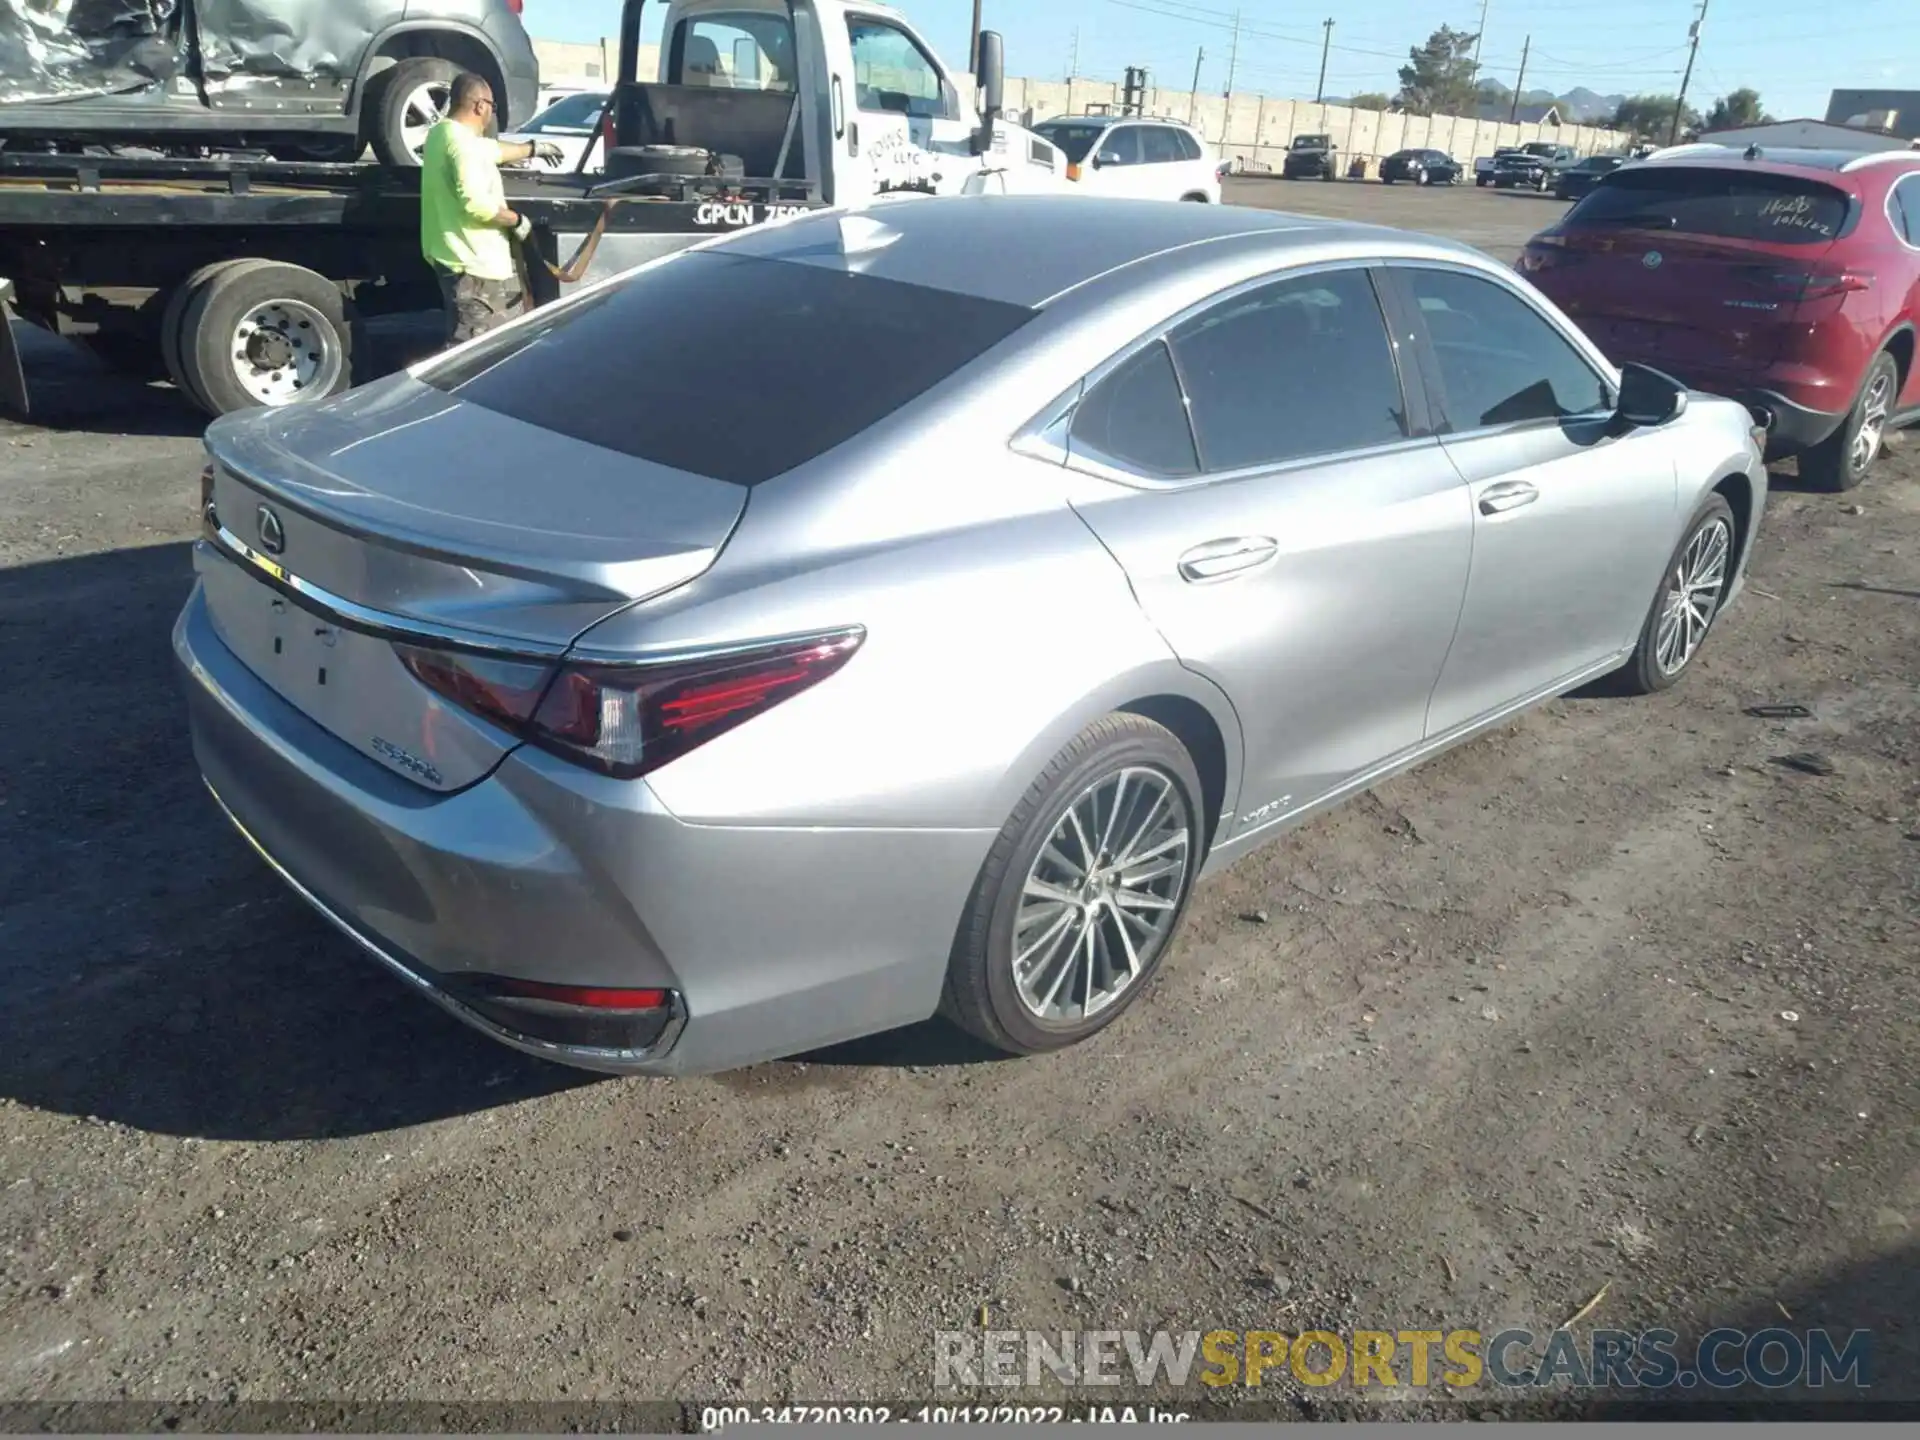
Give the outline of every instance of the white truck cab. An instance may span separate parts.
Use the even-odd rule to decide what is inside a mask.
[[[999,36],[982,32],[982,76],[965,84],[900,12],[888,6],[845,0],[673,0],[664,19],[658,79],[664,93],[697,86],[730,92],[727,101],[709,102],[707,136],[682,141],[736,156],[743,176],[800,174],[794,159],[804,153],[826,203],[844,207],[889,193],[1031,192],[1067,189],[1066,160],[1051,143],[999,116]]]

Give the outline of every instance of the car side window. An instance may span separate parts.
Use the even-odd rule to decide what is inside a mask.
[[[1181,150],[1182,158],[1188,161],[1197,161],[1204,159],[1204,153],[1198,139],[1190,133],[1185,131],[1174,132]]]
[[[672,84],[717,88],[793,91],[796,71],[792,30],[784,16],[748,13],[721,13],[696,16],[677,25],[671,55]]]
[[[1456,432],[1592,413],[1612,407],[1607,382],[1550,322],[1516,294],[1493,281],[1455,271],[1409,267],[1399,271],[1417,303],[1439,372],[1450,428]]]
[[[1167,344],[1157,340],[1130,357],[1092,388],[1077,405],[1069,432],[1070,450],[1082,458],[1109,463],[1153,478],[1176,479],[1197,475],[1199,464],[1179,382]]]
[[[888,22],[868,17],[850,16],[847,21],[854,64],[856,104],[862,111],[900,114],[919,119],[958,119],[958,97],[929,56],[910,35]]]
[[[1143,163],[1158,164],[1176,163],[1184,159],[1176,132],[1161,126],[1140,127],[1140,135],[1143,154]]]
[[[1101,165],[1131,165],[1141,163],[1140,127],[1124,126],[1109,130],[1101,139],[1098,148],[1098,157]]]
[[[1920,248],[1920,172],[1904,177],[1893,190],[1893,203],[1890,208],[1896,228],[1903,227],[1902,233],[1909,244]]]
[[[1285,279],[1229,298],[1176,328],[1169,338],[1184,386],[1203,470],[1217,473],[1363,449],[1400,440],[1408,434],[1403,393],[1379,303],[1366,272],[1353,268]]]

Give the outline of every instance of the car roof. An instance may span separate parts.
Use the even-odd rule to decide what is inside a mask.
[[[1061,115],[1036,122],[1033,128],[1037,131],[1043,127],[1053,125],[1082,125],[1092,128],[1111,128],[1125,124],[1146,124],[1164,126],[1191,131],[1194,127],[1175,118],[1163,116],[1069,115]]]
[[[1920,151],[1900,150],[1866,152],[1810,148],[1757,146],[1739,147],[1703,141],[1657,152],[1637,163],[1645,165],[1715,169],[1748,168],[1766,173],[1793,174],[1822,178],[1870,170],[1920,168]]]
[[[798,220],[742,231],[714,247],[722,253],[815,264],[1035,309],[1110,272],[1196,246],[1243,240],[1270,244],[1276,251],[1343,241],[1374,254],[1414,256],[1437,253],[1483,258],[1468,245],[1372,225],[1250,208],[1069,195],[911,196],[877,202],[859,211],[827,210]]]

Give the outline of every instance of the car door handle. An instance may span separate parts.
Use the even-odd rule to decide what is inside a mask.
[[[1533,485],[1523,482],[1506,482],[1489,487],[1482,494],[1479,504],[1480,513],[1491,516],[1512,511],[1534,503],[1540,498],[1540,492]]]
[[[1183,578],[1192,583],[1204,583],[1241,574],[1265,564],[1278,553],[1277,541],[1264,537],[1235,537],[1213,541],[1193,548],[1179,558],[1179,569]]]

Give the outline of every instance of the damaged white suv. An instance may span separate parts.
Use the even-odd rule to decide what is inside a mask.
[[[384,164],[417,166],[429,128],[445,114],[452,80],[462,71],[479,72],[494,88],[501,128],[532,118],[538,107],[538,62],[520,17],[524,0],[0,0],[0,149],[65,151],[104,146],[186,153],[264,148],[285,159],[353,161],[369,146]]]

